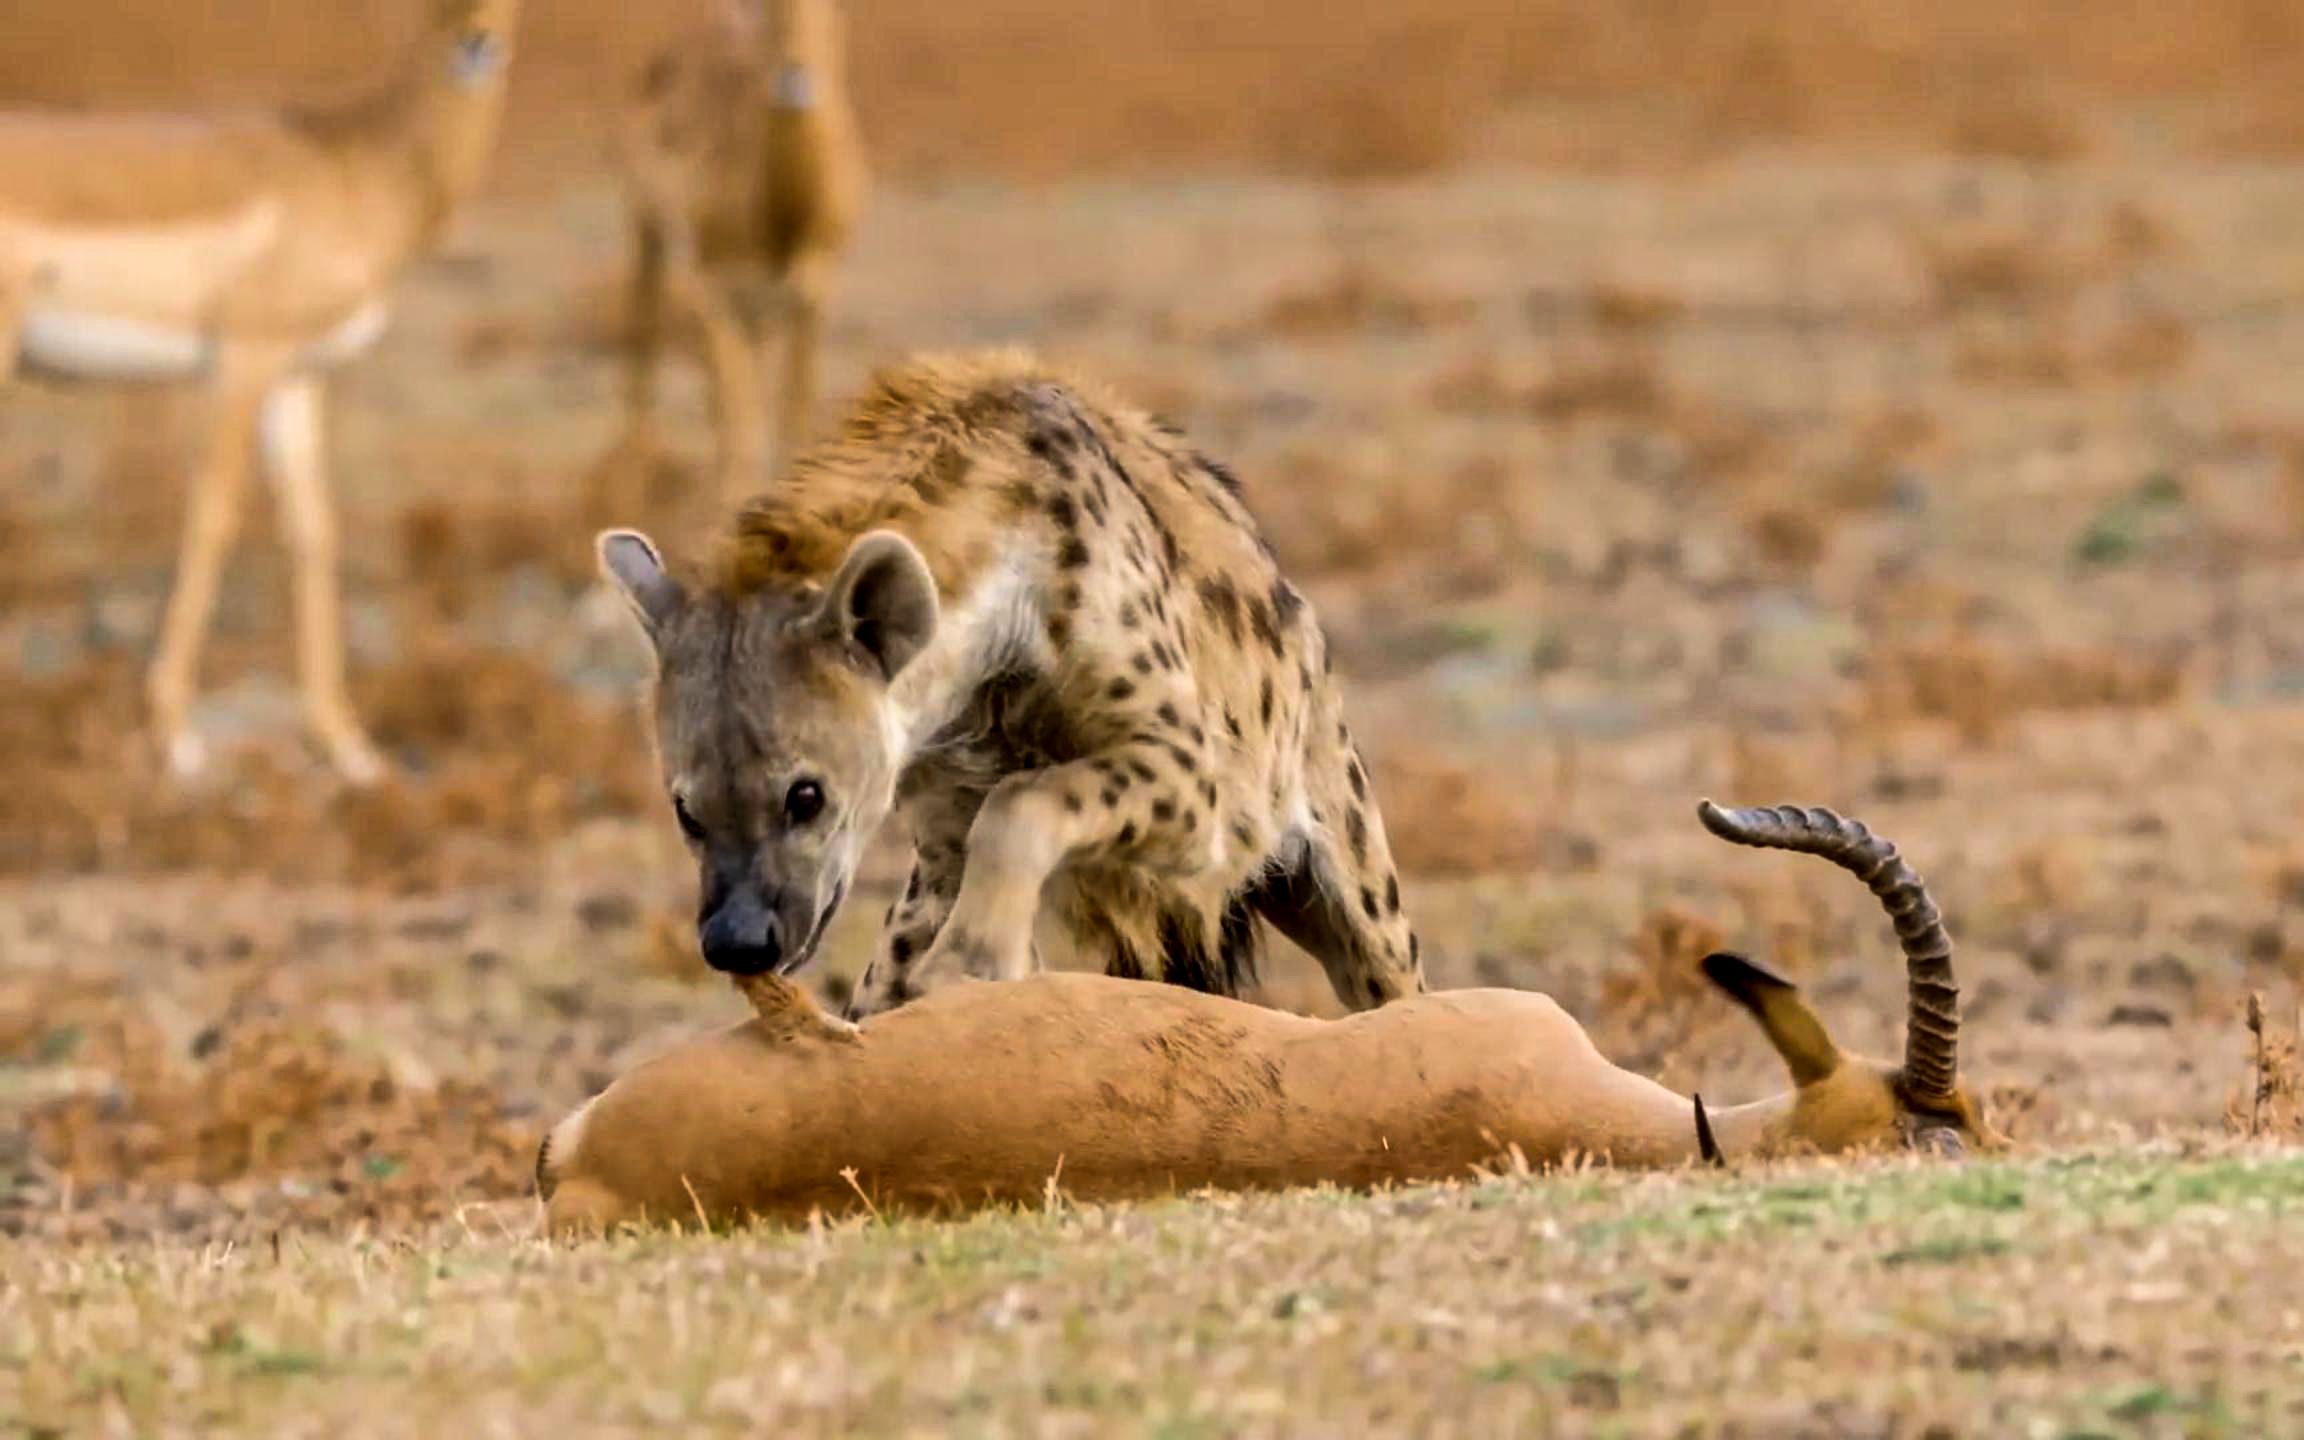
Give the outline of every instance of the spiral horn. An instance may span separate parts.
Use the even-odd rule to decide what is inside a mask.
[[[1794,807],[1726,808],[1704,799],[1697,808],[1700,821],[1713,835],[1736,844],[1819,855],[1860,878],[1878,897],[1891,918],[1907,962],[1909,1004],[1903,1081],[1914,1100],[1951,1099],[1957,1073],[1958,991],[1951,964],[1952,941],[1922,879],[1903,861],[1892,843],[1827,809]]]

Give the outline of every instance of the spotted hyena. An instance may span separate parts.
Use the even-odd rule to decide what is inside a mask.
[[[700,945],[711,966],[739,974],[791,971],[808,961],[843,898],[867,840],[893,808],[910,830],[915,863],[850,1008],[857,1017],[896,1006],[948,977],[1016,978],[1034,969],[1033,924],[1043,903],[1108,971],[1232,995],[1255,977],[1261,916],[1317,957],[1345,1005],[1363,1009],[1423,988],[1422,970],[1369,779],[1346,724],[1326,642],[1304,597],[1281,575],[1228,470],[1137,410],[1016,354],[916,360],[879,376],[837,438],[816,448],[741,512],[718,560],[690,575],[670,570],[647,537],[621,530],[600,537],[602,566],[639,615],[658,655],[657,734],[673,810],[701,864]]]

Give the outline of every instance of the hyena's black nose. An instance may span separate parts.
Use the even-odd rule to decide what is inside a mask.
[[[711,968],[735,975],[758,975],[774,970],[783,957],[781,925],[776,914],[751,887],[738,886],[699,925],[699,940],[704,957]]]

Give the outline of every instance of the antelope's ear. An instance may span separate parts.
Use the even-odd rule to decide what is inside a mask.
[[[602,574],[619,589],[652,641],[657,641],[687,601],[683,586],[667,572],[658,548],[644,534],[629,530],[611,530],[602,533],[595,542]]]
[[[829,585],[816,621],[825,637],[850,645],[884,680],[893,680],[933,637],[940,616],[936,585],[925,559],[907,538],[891,530],[869,532],[854,541]]]
[[[1754,961],[1732,952],[1719,952],[1706,957],[1701,966],[1708,979],[1753,1016],[1788,1067],[1795,1085],[1805,1087],[1827,1078],[1839,1068],[1843,1056],[1795,984]]]

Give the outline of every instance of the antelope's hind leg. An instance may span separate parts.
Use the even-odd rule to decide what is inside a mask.
[[[0,389],[6,388],[14,379],[20,360],[19,350],[25,310],[28,304],[27,287],[18,276],[12,273],[5,258],[0,256]]]
[[[319,380],[308,375],[282,379],[265,402],[261,414],[262,451],[292,561],[297,663],[307,726],[335,769],[349,783],[367,786],[383,778],[388,769],[359,721],[348,691],[340,584],[340,537],[325,472],[323,398]]]
[[[818,391],[822,321],[826,286],[821,265],[804,263],[794,269],[782,286],[774,341],[782,351],[774,408],[776,418],[774,431],[766,446],[771,475],[777,474],[810,439]]]
[[[227,343],[219,354],[204,450],[193,475],[176,572],[146,682],[150,722],[169,769],[181,778],[197,773],[206,763],[205,747],[188,723],[201,653],[211,625],[223,568],[239,532],[259,418],[267,397],[290,357],[284,349]]]

